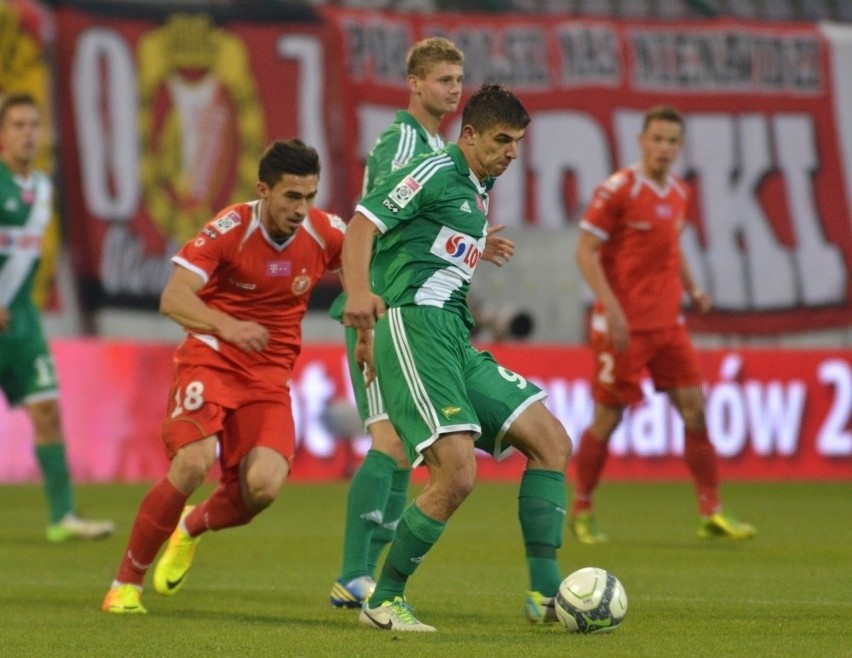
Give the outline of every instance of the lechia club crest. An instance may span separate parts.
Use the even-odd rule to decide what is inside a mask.
[[[140,173],[146,212],[163,236],[182,243],[193,237],[219,208],[253,196],[255,183],[256,155],[264,148],[266,123],[249,62],[248,50],[240,38],[212,24],[210,18],[203,15],[175,14],[161,27],[149,31],[139,40],[138,59],[140,97],[139,108],[140,143],[142,147]]]
[[[291,288],[294,295],[303,295],[311,288],[311,277],[305,272],[307,271],[303,269],[301,273],[294,278]]]

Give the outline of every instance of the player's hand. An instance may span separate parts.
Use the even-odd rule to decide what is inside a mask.
[[[9,326],[11,318],[11,314],[8,308],[0,307],[0,332],[3,332],[7,330]]]
[[[372,329],[379,318],[383,317],[386,311],[386,307],[383,300],[377,295],[370,293],[359,295],[354,295],[347,292],[347,298],[343,313],[343,322],[345,326],[352,327],[361,330]]]
[[[258,323],[250,321],[243,321],[231,318],[216,332],[222,339],[235,345],[240,349],[247,352],[255,351],[259,351],[265,348],[269,341],[269,333],[267,329]]]
[[[625,316],[620,306],[617,303],[610,306],[604,307],[607,326],[607,332],[609,340],[616,351],[621,352],[626,351],[629,343],[629,327]]]
[[[482,256],[483,259],[499,267],[510,260],[514,254],[514,242],[507,238],[495,235],[505,229],[506,225],[496,225],[488,227],[486,236],[485,247]]]
[[[690,291],[689,296],[693,304],[700,313],[707,313],[712,308],[713,302],[711,296],[700,288],[696,287]]]
[[[358,330],[358,335],[355,347],[355,357],[357,365],[364,376],[364,381],[365,387],[369,387],[375,379],[375,373],[373,357],[373,330]]]

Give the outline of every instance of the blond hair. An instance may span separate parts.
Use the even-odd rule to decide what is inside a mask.
[[[425,78],[434,66],[439,63],[456,64],[463,67],[464,61],[464,54],[452,41],[441,37],[429,37],[414,44],[408,52],[406,59],[407,75],[412,75],[418,78]]]

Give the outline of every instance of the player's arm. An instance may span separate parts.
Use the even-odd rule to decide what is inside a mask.
[[[696,285],[689,264],[681,250],[680,257],[680,277],[684,288],[693,304],[701,313],[705,313],[709,311],[713,304],[712,299],[709,294]],[[679,229],[683,230],[685,223],[681,222]]]
[[[376,226],[361,213],[357,211],[348,225],[343,244],[343,275],[342,279],[347,298],[343,313],[343,320],[345,325],[365,330],[373,327],[377,318],[381,317],[386,310],[381,298],[373,294],[370,283],[370,266],[374,237],[378,232]]]
[[[603,308],[606,317],[608,337],[617,351],[623,351],[627,348],[629,337],[629,330],[626,318],[618,300],[609,284],[600,261],[600,252],[604,242],[602,238],[589,230],[581,229],[575,255],[578,267],[584,279]]]
[[[0,332],[6,331],[9,325],[11,317],[10,313],[8,309],[4,307],[0,307]]]
[[[208,306],[197,294],[204,284],[202,277],[197,273],[180,266],[176,266],[172,275],[165,287],[160,299],[160,312],[189,330],[212,333],[246,351],[257,351],[263,349],[269,341],[269,335],[267,329],[255,322],[239,320],[223,312]]]

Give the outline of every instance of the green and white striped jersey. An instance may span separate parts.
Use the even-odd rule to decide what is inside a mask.
[[[472,276],[484,250],[487,225],[488,191],[494,179],[481,183],[472,172],[457,145],[451,144],[437,152],[418,158],[389,176],[360,201],[356,209],[368,218],[380,231],[374,251],[371,272],[373,291],[382,297],[389,307],[410,306],[434,306],[458,314],[468,326],[474,326],[466,298]]]
[[[34,318],[37,322],[37,312],[32,297],[33,281],[41,258],[43,238],[51,216],[52,182],[43,174],[35,172],[25,179],[15,174],[0,160],[0,306],[11,311],[11,325],[4,334],[10,338],[26,335]]]
[[[372,148],[366,160],[362,190],[362,196],[366,195],[379,183],[396,170],[404,166],[415,157],[433,152],[445,145],[443,138],[439,135],[431,135],[407,110],[399,110],[396,114],[395,121],[383,131]],[[334,301],[329,311],[330,318],[341,321],[346,298],[345,293],[341,293]]]

